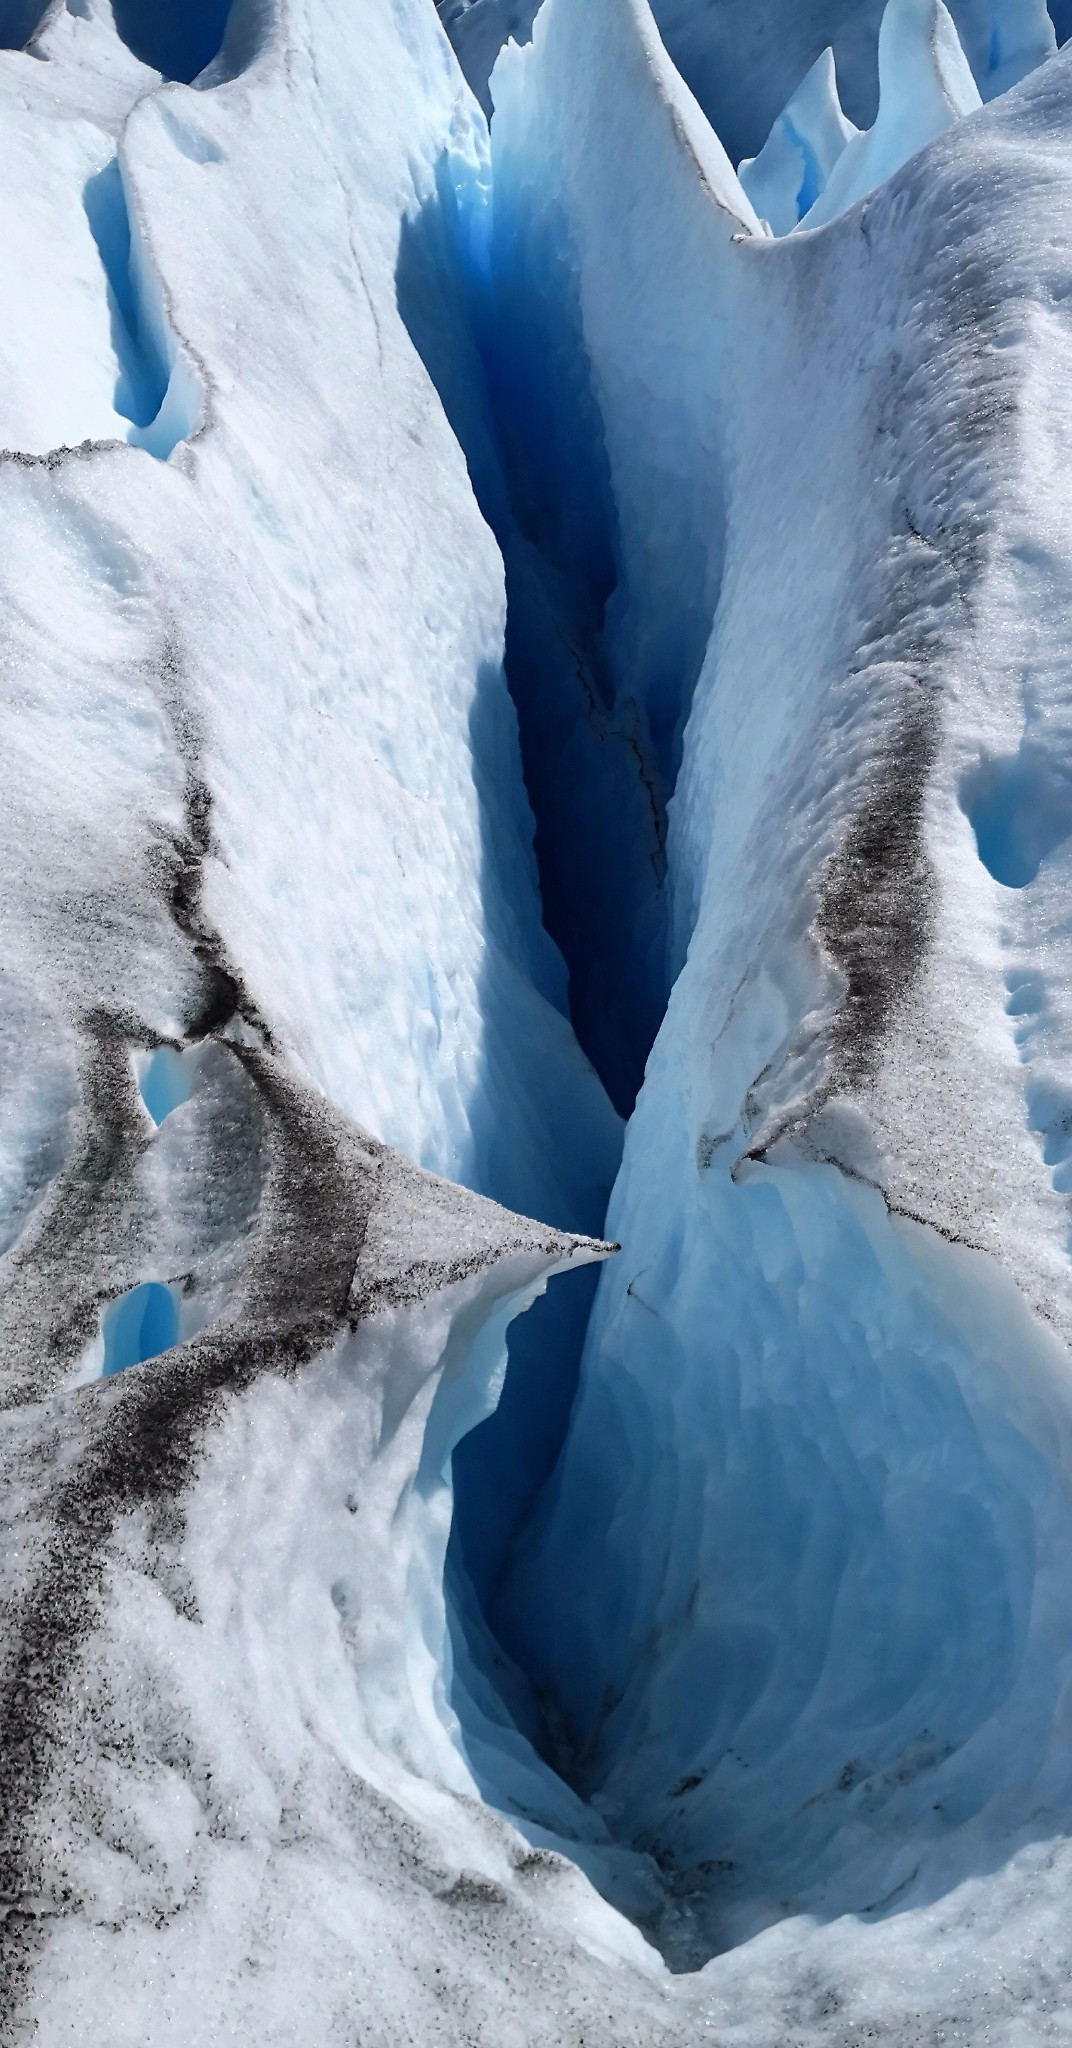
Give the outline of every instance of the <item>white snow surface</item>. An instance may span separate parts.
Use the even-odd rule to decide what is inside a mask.
[[[1060,2041],[1069,2037],[1072,1622],[1070,731],[1072,72],[1034,0],[888,0],[874,126],[857,137],[838,112],[839,10],[766,10],[758,70],[737,8],[663,0],[663,29],[697,60],[684,83],[645,0],[543,0],[530,45],[498,59],[491,136],[429,0],[236,0],[218,52],[189,86],[149,70],[150,14],[81,0],[0,59],[0,270],[8,285],[0,396],[0,601],[4,619],[0,1069],[0,1688],[0,2039],[6,2048],[495,2044],[495,2048]],[[565,966],[545,933],[506,646],[503,549],[549,644],[568,761],[593,776],[583,863],[614,811],[651,798],[636,989],[674,982],[617,1173],[622,1126],[572,1030]],[[601,1278],[564,1452],[482,1613],[450,1542],[453,1452],[502,1394],[508,1326],[557,1275],[604,1258]],[[514,345],[541,294],[577,447],[549,436],[544,486],[566,506],[556,546],[597,503],[610,581],[590,668],[559,630],[578,596],[519,491],[488,321]],[[772,137],[741,180],[705,113],[704,65],[737,24],[742,126]],[[854,48],[874,54],[875,13],[858,8]]]

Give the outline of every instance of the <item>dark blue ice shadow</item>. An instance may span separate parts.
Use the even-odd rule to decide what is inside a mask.
[[[48,0],[0,0],[0,48],[17,50],[25,47],[40,26],[47,10]]]
[[[536,1073],[541,1048],[520,1043],[532,997],[519,998],[518,963],[540,995],[565,1018],[569,1010],[565,972],[539,918],[540,884],[546,911],[546,862],[538,864],[527,842],[532,828],[523,800],[512,814],[508,793],[517,784],[518,724],[500,669],[488,668],[478,676],[470,720],[470,742],[481,829],[481,892],[486,945],[478,1000],[484,1027],[482,1061],[468,1105],[474,1140],[468,1182],[504,1205],[561,1228],[600,1235],[617,1161],[617,1146],[601,1167],[574,1157],[571,1170],[549,1173],[547,1182],[596,1181],[598,1192],[570,1214],[550,1213],[547,1191],[533,1177],[530,1115],[542,1102],[557,1121],[543,1133],[549,1157],[584,1143],[581,1132],[568,1129],[568,1110],[553,1101],[554,1078]],[[560,1452],[576,1387],[579,1359],[597,1277],[591,1268],[553,1279],[546,1293],[510,1328],[508,1368],[499,1407],[453,1453],[455,1500],[448,1583],[459,1569],[488,1617],[511,1550]],[[494,410],[474,329],[474,303],[482,283],[465,254],[466,234],[444,164],[436,197],[401,232],[396,274],[399,310],[465,455],[478,504],[507,555],[515,527]],[[507,559],[508,607],[512,601],[510,563]]]
[[[114,400],[116,411],[138,428],[148,427],[158,414],[168,390],[169,368],[141,319],[131,266],[131,227],[119,161],[113,159],[85,182],[83,199],[86,215],[107,281],[112,343],[118,371]]]
[[[137,59],[170,80],[190,84],[220,52],[231,11],[231,0],[112,0],[117,32]]]

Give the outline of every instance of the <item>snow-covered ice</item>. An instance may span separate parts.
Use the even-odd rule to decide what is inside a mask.
[[[1072,876],[1072,448],[1072,67],[1039,0],[747,0],[254,0],[82,0],[39,6],[0,5],[0,607],[3,613],[0,1030],[0,1893],[0,2040],[14,2048],[466,2043],[600,2048],[1069,2039],[1072,1644]]]

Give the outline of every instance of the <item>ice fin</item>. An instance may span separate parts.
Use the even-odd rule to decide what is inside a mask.
[[[804,223],[809,227],[821,225],[867,194],[962,115],[980,106],[981,99],[951,16],[941,0],[888,0],[880,28],[878,56],[880,101],[875,126],[848,143]]]
[[[817,201],[846,146],[859,132],[843,113],[839,100],[833,51],[829,46],[817,59],[774,124],[759,155],[741,162],[737,176],[756,211],[778,235],[790,232]]]

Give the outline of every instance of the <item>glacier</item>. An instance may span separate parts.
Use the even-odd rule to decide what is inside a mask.
[[[1072,24],[1034,0],[749,0],[181,0],[8,0],[1,8],[0,600],[5,625],[0,996],[0,1688],[0,2043],[132,2048],[428,2042],[666,2048],[1063,2040],[1069,2036],[1072,1126],[1069,413]]]

